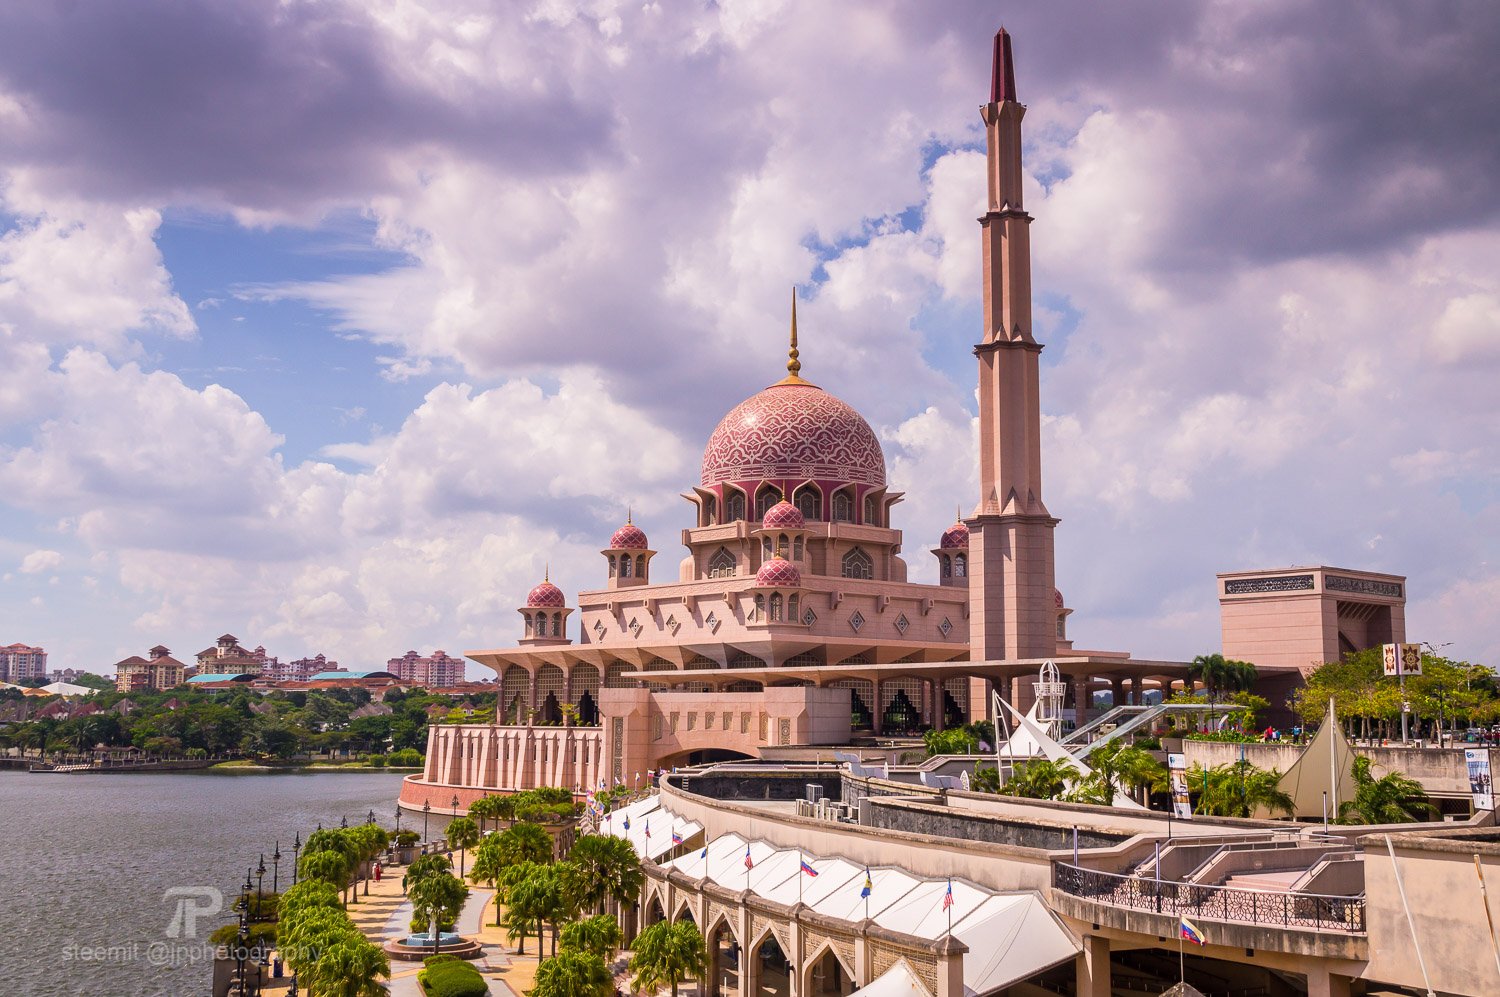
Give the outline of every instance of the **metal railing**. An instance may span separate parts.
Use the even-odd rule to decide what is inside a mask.
[[[1295,927],[1351,933],[1365,933],[1365,896],[1338,896],[1211,886],[1110,873],[1055,861],[1053,865],[1053,886],[1065,893],[1115,907],[1236,923]]]

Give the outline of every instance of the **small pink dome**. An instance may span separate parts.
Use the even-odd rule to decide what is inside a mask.
[[[526,606],[530,608],[565,608],[566,600],[564,594],[559,588],[548,581],[545,581],[532,589],[527,596]]]
[[[756,585],[762,587],[796,587],[801,585],[800,571],[795,565],[778,554],[763,564],[756,574]]]
[[[1064,597],[1059,589],[1054,589],[1055,608],[1061,609],[1065,607]]]
[[[940,549],[965,548],[969,546],[970,535],[968,527],[960,520],[943,532],[940,541]]]
[[[798,509],[787,501],[783,500],[768,509],[763,518],[763,527],[769,529],[805,529],[805,519]]]
[[[613,549],[649,549],[647,535],[638,527],[628,522],[623,526],[615,531],[610,540],[609,547]]]

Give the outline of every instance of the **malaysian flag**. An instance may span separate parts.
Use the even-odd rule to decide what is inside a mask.
[[[747,870],[753,868],[753,861],[751,855],[750,845],[747,842],[744,859],[744,865]]]
[[[949,878],[946,892],[942,902],[942,909],[946,910],[952,906],[953,900],[952,882]]]

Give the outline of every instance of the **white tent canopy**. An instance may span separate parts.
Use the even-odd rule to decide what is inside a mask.
[[[697,846],[664,864],[694,879],[706,879],[730,889],[744,889],[789,907],[799,901],[822,915],[857,924],[867,916],[884,928],[935,942],[950,932],[970,949],[964,960],[965,991],[971,997],[992,993],[1074,957],[1080,946],[1035,892],[995,893],[963,880],[951,880],[952,909],[943,906],[951,881],[919,878],[894,867],[867,868],[840,857],[820,857],[795,849],[785,849],[730,833]],[[652,823],[651,851],[663,854],[670,850],[670,830],[675,827],[685,838],[704,829],[664,809],[641,807],[631,815],[628,835],[618,813],[612,833],[628,839],[640,854],[646,854],[645,822]],[[855,993],[869,997],[902,997],[926,993],[902,963]],[[868,900],[862,894],[867,875],[872,886]],[[804,860],[815,870],[816,877],[802,870]],[[752,861],[748,871],[744,865],[747,847]]]
[[[927,989],[918,979],[908,964],[903,961],[899,961],[882,975],[854,993],[851,997],[929,997]]]

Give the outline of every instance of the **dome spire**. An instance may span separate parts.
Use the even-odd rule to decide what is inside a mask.
[[[797,298],[795,285],[792,289],[789,359],[786,366],[789,374],[777,383],[781,385],[809,385],[811,384],[800,376],[801,364],[799,358],[797,317],[796,310]]]

